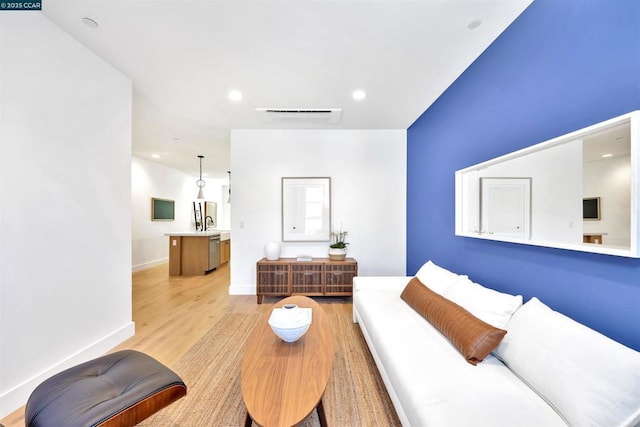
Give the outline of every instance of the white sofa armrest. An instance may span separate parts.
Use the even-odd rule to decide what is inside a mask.
[[[353,280],[353,322],[358,324],[358,317],[355,303],[358,297],[359,292],[371,290],[389,290],[394,289],[399,296],[408,283],[413,277],[405,276],[356,276]]]

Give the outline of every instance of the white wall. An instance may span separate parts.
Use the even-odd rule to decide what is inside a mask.
[[[281,177],[331,177],[332,207],[332,226],[338,229],[342,223],[344,229],[349,231],[349,255],[359,261],[359,275],[404,275],[406,267],[406,130],[232,130],[231,137],[232,195],[231,212],[232,250],[230,294],[255,294],[255,263],[264,256],[263,246],[270,241],[281,241]],[[305,254],[327,258],[328,242],[282,243],[282,257],[290,257]]]
[[[198,178],[160,164],[133,155],[131,168],[132,184],[131,198],[132,208],[132,270],[136,271],[151,267],[168,261],[169,241],[165,233],[182,232],[195,229],[195,222],[193,212],[193,203],[197,194],[196,182]],[[223,184],[227,184],[229,180],[211,179],[204,178],[205,182],[204,193],[207,201],[216,202],[217,206],[218,228],[221,229],[225,224],[228,230],[228,220],[225,216],[225,209],[222,195],[223,191]],[[175,221],[151,221],[151,197],[163,198],[175,200]]]
[[[631,208],[630,204],[631,180],[631,166],[630,156],[623,156],[584,163],[584,197],[601,197],[601,221],[584,221],[584,231],[592,233],[608,233],[603,238],[603,244],[611,246],[630,247],[630,230]]]
[[[131,312],[131,180],[131,82],[37,12],[5,12],[0,13],[0,163],[1,209],[0,234],[0,418],[20,407],[37,384],[62,369],[102,354],[134,334]]]

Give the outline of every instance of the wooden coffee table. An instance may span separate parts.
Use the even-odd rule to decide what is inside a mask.
[[[300,307],[311,307],[313,311],[311,325],[305,335],[296,342],[286,343],[275,335],[268,324],[269,312],[254,330],[247,343],[242,364],[241,385],[244,402],[248,411],[246,425],[251,425],[251,419],[263,427],[284,426],[288,427],[300,423],[317,407],[321,425],[327,425],[321,399],[328,382],[331,370],[334,352],[334,344],[328,317],[320,306],[312,299],[302,296],[291,296],[274,305],[279,307],[286,303],[296,304]]]

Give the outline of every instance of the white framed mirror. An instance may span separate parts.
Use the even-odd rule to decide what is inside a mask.
[[[212,229],[216,228],[218,223],[217,218],[217,202],[205,201],[205,214],[204,212],[205,217],[204,219],[206,227]]]
[[[503,156],[456,171],[456,235],[461,236],[639,258],[638,243],[640,239],[638,224],[639,220],[638,200],[640,191],[639,166],[640,111],[635,111]]]
[[[316,241],[330,241],[331,218],[331,179],[327,177],[282,177],[282,241],[287,242]]]

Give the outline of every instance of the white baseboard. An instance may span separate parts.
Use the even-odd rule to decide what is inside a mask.
[[[159,259],[139,264],[132,266],[132,273],[135,272],[140,271],[154,267],[168,262],[168,257],[167,257]]]
[[[37,386],[45,380],[58,373],[68,368],[103,355],[110,350],[134,335],[135,333],[135,322],[129,322],[128,324],[95,342],[95,343],[70,355],[66,358],[58,363],[45,369],[12,389],[6,391],[0,395],[0,420],[22,406],[25,405],[30,395]]]
[[[256,286],[257,285],[254,284],[250,285],[231,285],[229,288],[229,295],[256,295]]]

